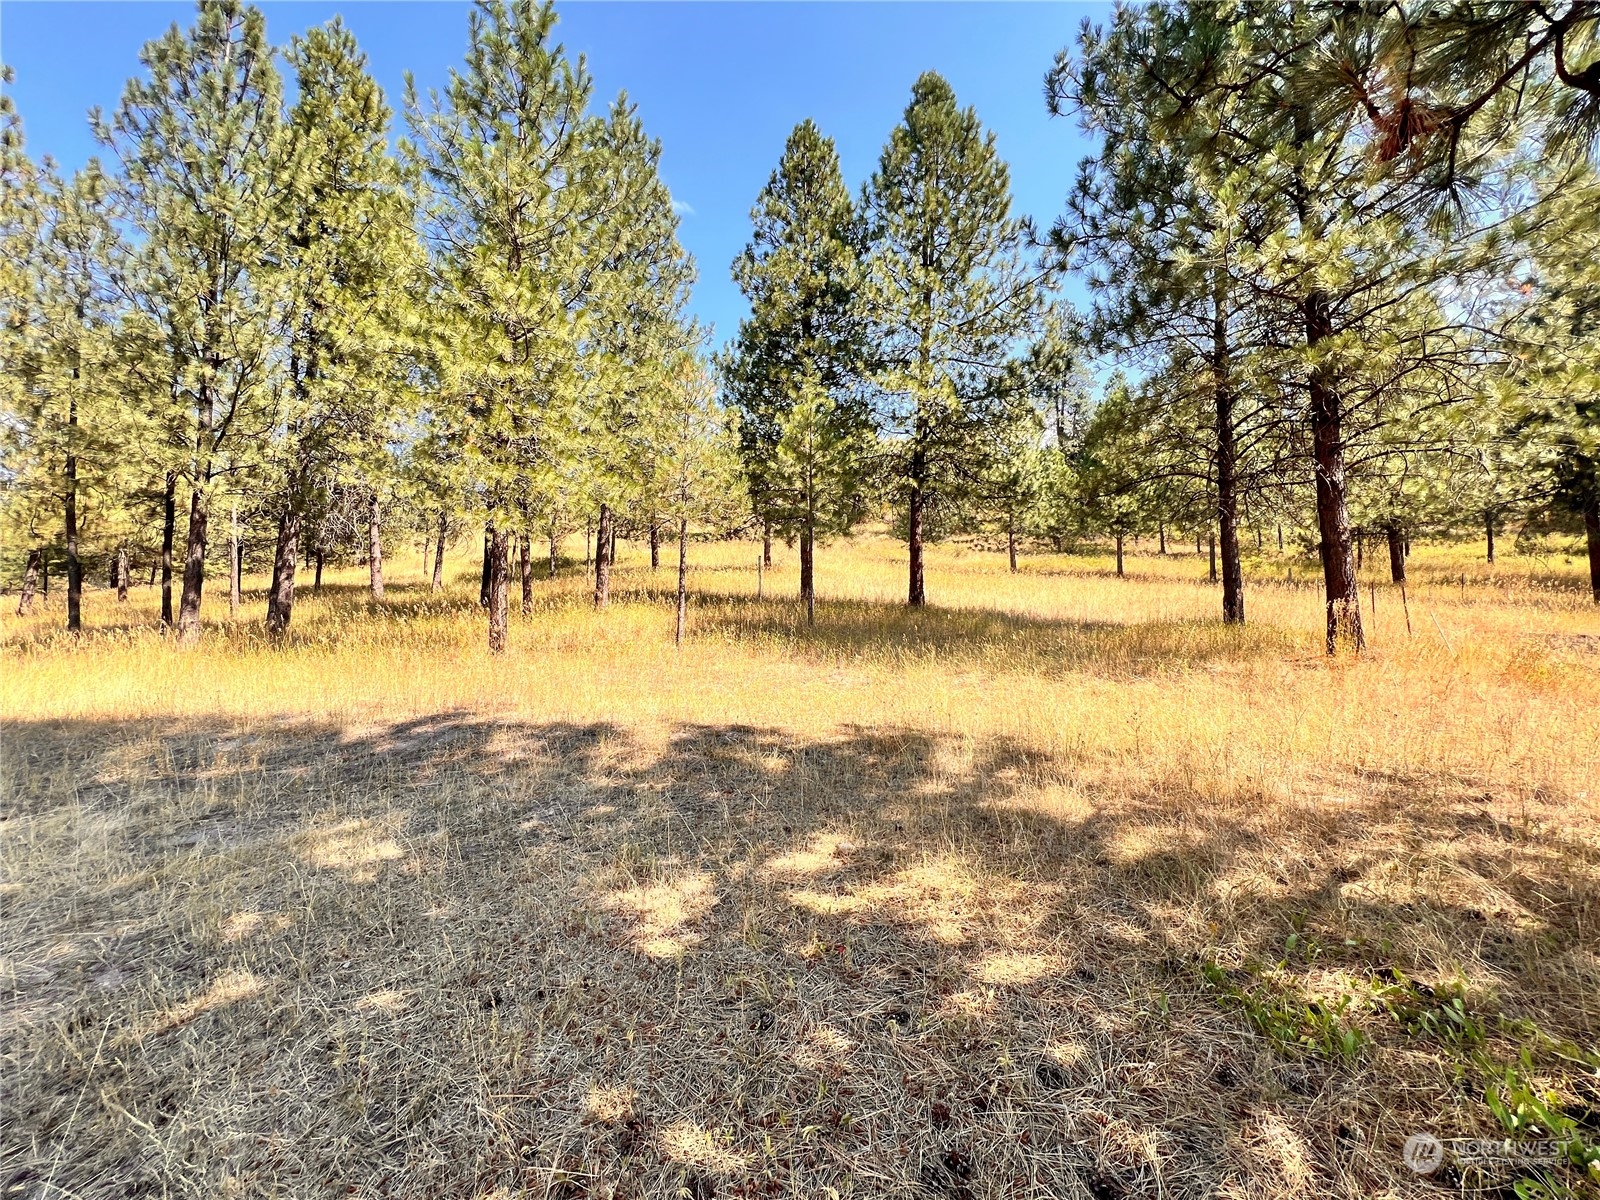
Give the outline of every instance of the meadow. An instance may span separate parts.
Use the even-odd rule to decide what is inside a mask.
[[[415,548],[390,555],[387,599],[369,603],[362,569],[331,571],[320,597],[303,590],[286,648],[265,644],[259,577],[235,620],[212,583],[202,646],[179,653],[156,633],[154,589],[88,593],[82,637],[61,633],[60,595],[0,633],[4,1012],[0,1019],[0,1193],[5,1196],[826,1197],[1241,1197],[1595,1194],[1600,1158],[1600,625],[1579,563],[1554,550],[1486,564],[1476,543],[1417,546],[1405,601],[1372,554],[1361,585],[1371,647],[1362,658],[1325,658],[1315,564],[1267,552],[1248,561],[1247,626],[1225,629],[1203,556],[1133,546],[1122,580],[1107,555],[1027,555],[1014,575],[1000,552],[959,543],[929,551],[927,610],[904,608],[904,549],[874,532],[820,550],[816,626],[803,623],[793,554],[781,547],[758,596],[753,543],[694,544],[688,639],[673,648],[673,571],[625,542],[607,611],[593,611],[580,562],[540,579],[501,659],[486,654],[474,545],[456,548],[445,592],[429,593]],[[1413,1133],[1558,1143],[1547,1161],[1407,1167],[1401,1147]]]

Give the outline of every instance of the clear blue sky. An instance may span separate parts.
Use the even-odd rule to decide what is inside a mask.
[[[601,105],[622,88],[636,101],[647,127],[663,144],[663,174],[684,210],[681,235],[700,267],[694,307],[722,341],[733,334],[746,306],[729,276],[729,264],[748,239],[748,213],[794,124],[810,115],[839,145],[845,175],[854,189],[867,178],[919,72],[933,68],[948,77],[962,103],[974,105],[1011,166],[1017,209],[1046,226],[1059,214],[1079,160],[1089,149],[1073,120],[1049,118],[1042,97],[1042,81],[1056,51],[1072,41],[1083,18],[1102,19],[1107,5],[1026,3],[569,3],[560,6],[559,35],[570,51],[586,55]],[[29,149],[73,169],[96,151],[85,120],[89,107],[115,108],[126,78],[139,71],[138,51],[174,23],[192,24],[193,6],[185,3],[70,3],[51,0],[5,0],[0,5],[0,58],[17,71],[12,93],[24,121]],[[274,43],[340,13],[356,34],[394,108],[400,109],[402,73],[412,71],[420,87],[439,86],[466,49],[466,3],[270,0],[262,5]]]

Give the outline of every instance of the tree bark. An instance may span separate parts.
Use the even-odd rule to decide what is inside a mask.
[[[553,579],[557,578],[558,562],[558,537],[555,529],[552,525],[549,535],[549,549],[548,578]]]
[[[799,542],[800,568],[800,593],[805,609],[808,625],[814,625],[815,607],[814,556],[815,549],[814,532],[810,518],[801,531]]]
[[[1392,582],[1398,584],[1404,584],[1407,580],[1403,536],[1398,525],[1391,523],[1385,526],[1390,563]]]
[[[488,647],[491,654],[503,654],[507,646],[509,601],[508,592],[510,533],[504,530],[492,527],[488,539],[488,606],[489,618]]]
[[[1317,516],[1321,538],[1326,612],[1326,653],[1335,654],[1341,642],[1348,642],[1357,653],[1365,648],[1346,497],[1345,456],[1342,427],[1343,416],[1341,398],[1321,367],[1313,368],[1308,381],[1310,419],[1312,427]],[[1326,293],[1315,289],[1307,295],[1303,306],[1307,345],[1314,348],[1333,334]]]
[[[187,535],[182,589],[177,624],[177,639],[180,646],[191,647],[199,643],[201,632],[200,614],[202,605],[209,526],[210,485],[212,473],[213,435],[215,404],[214,384],[208,380],[202,382],[199,392],[195,446],[195,470],[191,485],[191,509]]]
[[[443,571],[447,532],[447,516],[442,508],[439,515],[432,573],[431,591],[437,593],[443,590]]]
[[[480,606],[489,608],[491,597],[491,587],[493,526],[486,526],[484,538],[483,555],[480,589]]]
[[[1600,477],[1596,477],[1590,484],[1583,506],[1592,595],[1595,604],[1600,605]]]
[[[1484,515],[1486,540],[1486,561],[1492,565],[1495,561],[1495,514],[1492,509],[1486,511]]]
[[[17,612],[17,616],[26,616],[31,612],[38,584],[42,554],[41,549],[33,548],[28,551],[24,576]]]
[[[1124,564],[1124,535],[1120,532],[1115,535],[1115,549],[1116,577],[1121,578],[1125,577]]]
[[[680,647],[686,631],[687,589],[687,518],[680,518],[678,536],[679,547],[675,637],[675,646]]]
[[[1284,539],[1282,526],[1280,522],[1277,526],[1277,538],[1278,550],[1281,554],[1284,550]]]
[[[127,545],[123,544],[118,546],[115,557],[116,571],[116,590],[118,603],[126,603],[128,596],[130,565]]]
[[[533,598],[530,536],[524,532],[519,538],[521,599],[521,612],[526,613],[531,609]]]
[[[77,457],[70,449],[76,444],[77,411],[75,395],[69,402],[69,450],[65,460],[65,545],[67,560],[67,629],[76,634],[81,631],[82,565],[79,557],[77,507]]]
[[[161,613],[161,624],[164,629],[171,629],[174,625],[172,586],[173,572],[173,553],[175,530],[177,473],[170,471],[166,474],[164,500],[163,533],[160,569],[162,590]]]
[[[1009,569],[1011,573],[1016,573],[1018,569],[1017,546],[1014,515],[1008,520],[1008,557]]]
[[[1218,580],[1217,536],[1213,530],[1208,532],[1207,538],[1209,561],[1209,581],[1215,584]]]
[[[236,498],[233,503],[230,529],[229,562],[230,590],[229,594],[230,618],[236,618],[241,600],[242,568],[242,553],[238,517],[238,504]]]
[[[923,528],[925,497],[924,488],[927,474],[925,451],[920,444],[912,451],[908,521],[908,555],[909,561],[908,606],[921,607],[926,603],[923,555]],[[915,436],[920,441],[920,429]]]
[[[291,482],[291,492],[280,515],[279,528],[275,545],[272,580],[268,595],[267,630],[270,639],[276,642],[282,639],[290,624],[292,613],[302,521],[298,502],[295,496],[296,486]]]
[[[602,503],[599,508],[594,557],[595,570],[593,603],[596,609],[605,609],[609,602],[610,560],[609,548],[612,534],[612,514],[609,505]]]
[[[1159,556],[1165,556],[1167,552],[1167,548],[1164,521],[1158,522],[1158,552]]]
[[[375,491],[370,499],[369,512],[369,569],[371,598],[376,601],[381,601],[384,596],[383,562],[381,536],[380,501]]]
[[[772,548],[771,525],[769,519],[763,518],[762,561],[765,568],[770,569],[772,565]]]
[[[314,596],[320,595],[322,587],[322,579],[324,563],[324,550],[319,544],[314,554],[314,569],[313,592]]]
[[[1217,446],[1217,497],[1218,537],[1212,541],[1211,580],[1217,581],[1217,543],[1220,539],[1223,619],[1225,624],[1243,624],[1245,619],[1245,597],[1238,533],[1237,434],[1235,415],[1236,397],[1232,386],[1230,349],[1228,339],[1228,299],[1220,271],[1214,295],[1212,362]]]

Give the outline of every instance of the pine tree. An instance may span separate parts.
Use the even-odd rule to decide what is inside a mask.
[[[372,494],[371,514],[379,512],[379,489],[388,459],[386,437],[406,388],[404,375],[413,293],[422,271],[411,202],[399,166],[386,150],[390,112],[351,33],[337,20],[293,39],[285,55],[296,76],[296,100],[287,117],[278,171],[287,181],[279,196],[283,241],[273,254],[287,375],[277,460],[277,531],[267,615],[268,633],[280,638],[290,623],[304,518],[317,490],[328,487],[330,472],[361,464]],[[381,586],[381,540],[371,556],[375,594]]]
[[[753,208],[754,237],[733,265],[733,274],[752,307],[722,368],[729,397],[739,413],[740,451],[756,513],[765,527],[798,539],[800,561],[800,594],[810,622],[815,608],[814,562],[817,536],[846,530],[860,516],[874,442],[863,382],[865,359],[860,301],[860,229],[834,146],[808,118],[791,131],[781,159]]]
[[[924,605],[923,539],[929,507],[943,496],[953,500],[981,469],[988,430],[1009,420],[1019,399],[1009,384],[1008,362],[1035,318],[1041,274],[1024,261],[1027,226],[1012,215],[1008,170],[973,109],[960,109],[948,83],[931,71],[917,80],[902,123],[892,133],[863,197],[869,243],[866,290],[881,424],[893,448],[893,474],[907,507],[909,562],[908,604]]]
[[[141,54],[150,78],[130,80],[109,128],[95,118],[98,130],[121,162],[120,201],[137,243],[130,296],[159,331],[170,370],[174,415],[181,410],[192,455],[187,471],[190,488],[189,522],[177,632],[181,646],[198,642],[213,479],[233,446],[261,439],[271,425],[266,384],[275,345],[268,334],[269,300],[262,292],[268,259],[283,237],[277,193],[281,87],[260,11],[233,0],[201,0],[197,22],[186,35],[175,26]]]

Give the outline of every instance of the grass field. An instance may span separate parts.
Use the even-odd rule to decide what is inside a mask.
[[[391,556],[388,600],[373,609],[357,569],[298,601],[288,648],[264,646],[259,578],[235,623],[219,619],[196,652],[177,653],[152,631],[155,595],[90,593],[83,638],[67,638],[58,608],[4,621],[0,1124],[0,1196],[808,1197],[1354,1197],[1599,1190],[1600,1062],[1600,620],[1577,565],[1554,553],[1484,565],[1475,546],[1417,548],[1407,604],[1377,573],[1363,586],[1372,650],[1359,661],[1324,659],[1312,563],[1269,556],[1250,565],[1247,627],[1223,629],[1203,558],[1134,553],[1123,581],[1103,557],[1033,555],[1011,576],[1001,554],[948,545],[929,555],[929,610],[904,609],[903,549],[869,535],[820,551],[817,627],[800,622],[792,554],[782,551],[758,601],[752,544],[694,545],[689,639],[673,648],[672,573],[624,545],[613,607],[592,611],[579,565],[540,581],[501,661],[486,655],[473,546],[461,547],[443,596],[427,593],[415,550]],[[1559,1140],[1557,1164],[1406,1167],[1401,1146],[1422,1130],[1438,1136]]]

